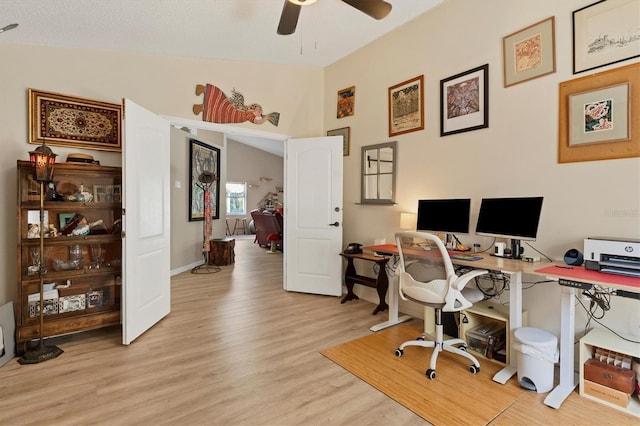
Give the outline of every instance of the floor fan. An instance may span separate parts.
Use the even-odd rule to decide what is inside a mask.
[[[202,250],[204,259],[204,263],[192,268],[191,273],[199,273],[206,274],[219,272],[222,268],[209,264],[210,242],[212,235],[213,227],[211,213],[211,187],[216,178],[214,174],[208,171],[204,171],[198,178],[197,186],[203,190],[203,243]]]

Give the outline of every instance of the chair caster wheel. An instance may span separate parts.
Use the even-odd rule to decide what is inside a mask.
[[[467,347],[466,345],[462,345],[462,346],[457,347],[461,350],[466,352],[467,351]]]
[[[426,372],[426,376],[430,379],[432,380],[435,379],[436,375],[436,374],[435,370],[431,369],[428,369]]]
[[[415,339],[418,341],[424,341],[425,339],[425,337],[424,336],[420,336]]]
[[[480,367],[476,367],[476,366],[472,364],[469,368],[469,370],[472,374],[476,374],[480,371]]]
[[[403,350],[398,348],[397,350],[396,348],[395,354],[397,357],[401,357],[402,356],[404,352]]]

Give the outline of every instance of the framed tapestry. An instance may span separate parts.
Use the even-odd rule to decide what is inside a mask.
[[[220,212],[219,210],[220,190],[219,186],[220,166],[220,149],[211,146],[195,139],[190,139],[190,165],[189,163],[190,177],[189,206],[189,221],[203,221],[205,208],[204,201],[204,187],[200,180],[200,176],[205,172],[212,173],[215,177],[211,183],[210,189],[209,206],[212,219],[219,219]]]
[[[389,119],[389,137],[393,136],[424,129],[424,75],[413,78],[388,88]]]
[[[640,108],[640,85],[636,84],[640,69],[640,62],[630,65],[559,83],[559,117],[558,162],[562,163],[636,157],[640,157],[640,115],[636,113]]]
[[[602,0],[572,12],[573,34],[573,74],[575,74],[630,59],[640,57],[640,2],[636,0]]]
[[[337,118],[342,118],[354,115],[355,95],[355,86],[351,86],[351,87],[338,91],[337,104]]]
[[[335,129],[327,131],[327,136],[343,136],[343,156],[348,156],[350,152],[350,127],[345,127],[343,128]]]
[[[510,86],[543,76],[555,72],[555,37],[554,33],[555,21],[553,16],[542,21],[520,30],[503,38],[504,87]]]
[[[29,135],[29,143],[41,145],[43,141],[50,145],[72,147],[105,151],[121,152],[121,132],[120,128],[122,109],[121,105],[56,93],[29,89],[29,114],[30,118]]]
[[[440,115],[440,135],[444,136],[488,127],[489,98],[488,89],[488,64],[481,66],[441,80],[440,95],[441,110]]]

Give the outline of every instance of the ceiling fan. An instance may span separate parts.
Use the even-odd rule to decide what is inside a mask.
[[[317,0],[284,0],[283,9],[277,31],[278,35],[289,35],[295,32],[300,12],[302,6],[314,3]],[[340,0],[343,2],[377,20],[382,19],[388,15],[392,8],[391,4],[382,0]]]
[[[0,28],[0,33],[7,31],[8,31],[17,27],[19,25],[14,23],[15,24],[10,24],[4,27]]]

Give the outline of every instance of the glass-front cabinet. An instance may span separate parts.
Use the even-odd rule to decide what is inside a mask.
[[[120,167],[109,167],[86,163],[56,163],[52,181],[41,184],[34,179],[34,168],[29,162],[19,160],[17,164],[17,261],[18,293],[16,333],[18,352],[24,353],[28,341],[39,338],[40,317],[40,277],[42,272],[44,287],[44,337],[47,337],[120,324],[120,311],[122,248],[121,222],[122,216],[122,171]],[[41,190],[43,195],[41,228]],[[41,232],[43,236],[43,248],[41,252]]]

